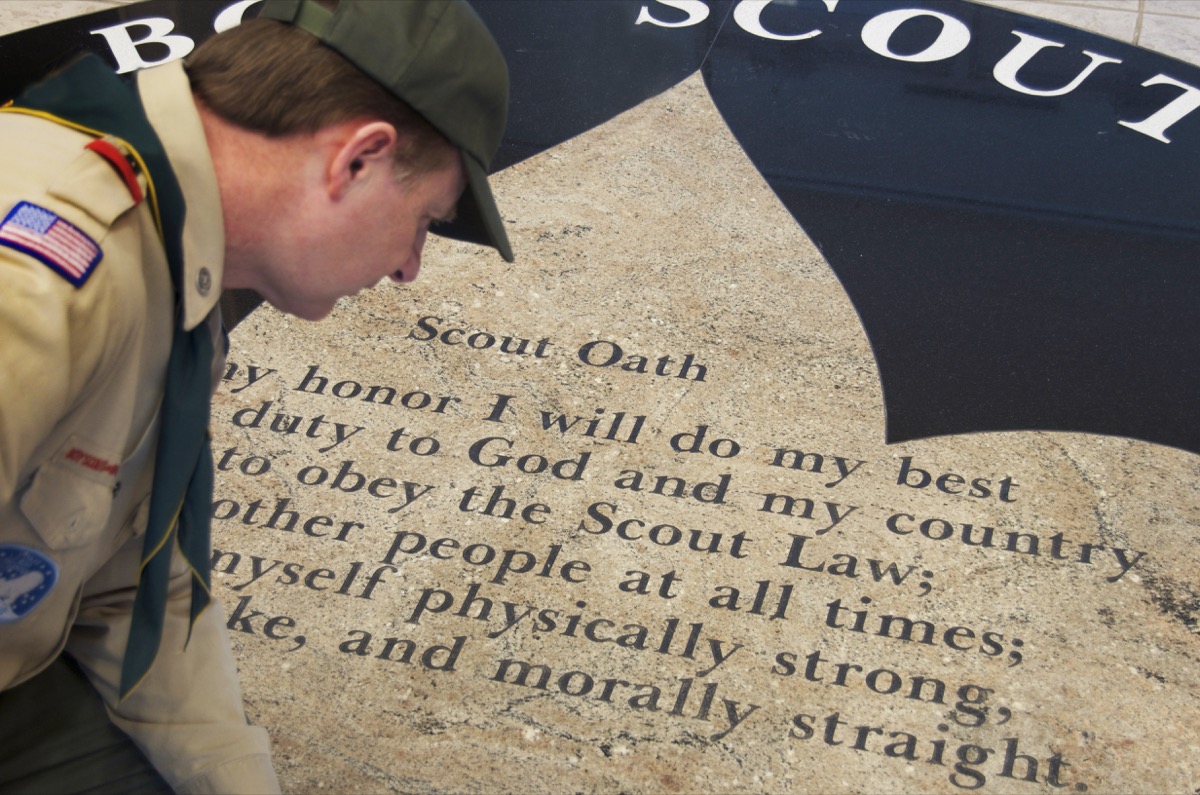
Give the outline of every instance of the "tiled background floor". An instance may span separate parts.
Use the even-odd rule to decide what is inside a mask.
[[[1043,17],[1093,31],[1194,63],[1200,63],[1200,0],[975,0],[1020,13]],[[127,3],[132,0],[3,0],[0,4],[0,35],[37,24]]]
[[[975,0],[1024,14],[1043,17],[1089,30],[1193,63],[1200,63],[1200,0]]]

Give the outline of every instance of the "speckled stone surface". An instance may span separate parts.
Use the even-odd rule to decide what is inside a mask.
[[[0,5],[0,36],[10,33],[63,19],[111,9],[116,6],[129,4],[131,0],[4,0]]]
[[[313,326],[261,309],[234,333],[229,375],[216,406],[215,447],[223,465],[215,508],[216,586],[229,614],[251,717],[272,731],[283,783],[296,791],[517,792],[955,792],[1182,792],[1195,788],[1199,740],[1195,575],[1200,458],[1139,442],[1075,435],[1012,432],[883,445],[881,396],[870,349],[838,281],[732,140],[696,77],[605,125],[505,172],[495,182],[520,259],[512,266],[475,247],[435,240],[417,284],[380,287],[346,301],[329,322]]]

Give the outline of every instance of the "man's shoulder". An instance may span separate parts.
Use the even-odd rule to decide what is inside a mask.
[[[46,118],[22,113],[0,112],[0,247],[7,258],[14,257],[34,267],[41,265],[77,289],[86,284],[104,257],[106,242],[114,223],[142,201],[113,162],[89,147],[95,137]]]
[[[7,191],[11,189],[36,189],[45,186],[66,167],[74,161],[92,139],[92,136],[40,114],[32,114],[16,110],[7,109],[0,112],[0,163],[4,167],[0,174],[0,187]]]

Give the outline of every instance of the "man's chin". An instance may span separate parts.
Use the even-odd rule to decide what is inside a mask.
[[[324,319],[329,316],[337,301],[302,303],[289,303],[281,302],[277,303],[267,298],[268,302],[278,310],[302,320],[316,322]]]
[[[333,304],[318,310],[301,314],[297,312],[296,316],[303,320],[314,322],[323,320],[329,316],[334,308]]]

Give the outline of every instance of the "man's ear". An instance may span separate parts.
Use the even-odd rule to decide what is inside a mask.
[[[330,197],[336,200],[342,198],[356,181],[385,169],[389,172],[394,171],[393,158],[398,136],[396,130],[391,124],[381,121],[348,125],[347,135],[336,150],[328,168],[327,181]]]

